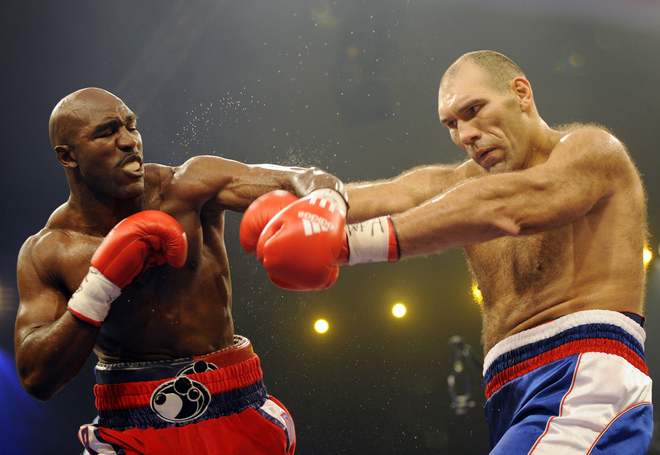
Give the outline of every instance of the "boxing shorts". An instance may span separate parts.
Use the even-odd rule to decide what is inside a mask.
[[[98,416],[92,424],[82,425],[78,434],[87,454],[158,454],[291,455],[295,449],[295,430],[291,416],[281,403],[266,392],[259,360],[247,338],[236,336],[232,346],[210,354],[168,361],[124,363],[98,363],[95,369],[97,383],[94,387],[95,400]]]
[[[491,455],[544,454],[562,455],[583,454],[645,454],[651,442],[653,426],[651,390],[652,386],[644,356],[645,334],[641,316],[601,310],[588,310],[574,313],[508,337],[498,343],[487,353],[484,363],[484,377],[486,400],[485,411],[490,431]]]

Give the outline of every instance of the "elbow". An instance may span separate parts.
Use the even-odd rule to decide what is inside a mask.
[[[33,397],[42,401],[46,401],[52,398],[58,390],[58,387],[51,381],[38,377],[40,375],[34,374],[29,374],[25,375],[21,374],[20,377],[21,383],[24,389]]]

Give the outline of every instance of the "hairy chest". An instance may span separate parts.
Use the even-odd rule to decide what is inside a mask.
[[[486,299],[486,303],[493,302],[507,296],[520,296],[531,291],[537,291],[564,274],[571,272],[573,254],[575,249],[573,224],[529,236],[499,238],[466,248],[469,265]]]

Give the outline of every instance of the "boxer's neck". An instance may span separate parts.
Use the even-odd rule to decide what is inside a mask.
[[[532,167],[547,161],[551,153],[563,135],[560,131],[550,128],[542,118],[538,116],[538,120],[534,124],[532,134],[530,134],[530,144],[527,158],[523,169]]]
[[[134,198],[126,199],[116,199],[91,191],[86,185],[78,185],[71,187],[70,195],[66,205],[76,214],[74,215],[78,218],[76,226],[80,226],[82,231],[92,234],[106,235],[117,223],[129,215],[144,209],[144,196],[143,194]]]

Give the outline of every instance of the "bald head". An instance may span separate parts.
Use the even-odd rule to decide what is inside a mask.
[[[52,112],[49,121],[49,135],[50,143],[53,148],[58,145],[70,145],[74,134],[82,127],[89,123],[93,118],[94,112],[114,106],[125,106],[122,100],[104,89],[91,87],[78,90],[66,96],[56,104]]]
[[[453,79],[459,75],[461,69],[467,64],[472,64],[482,69],[488,75],[493,87],[499,91],[505,91],[511,88],[511,81],[517,77],[525,77],[524,73],[520,67],[508,57],[498,52],[489,50],[480,50],[464,54],[455,61],[447,70],[443,76],[441,82],[441,86],[451,83]]]

